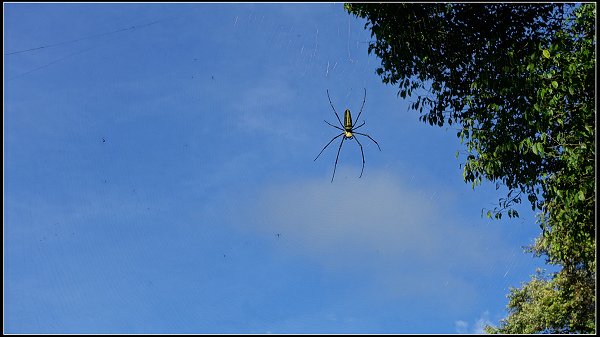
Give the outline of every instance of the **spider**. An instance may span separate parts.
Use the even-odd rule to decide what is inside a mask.
[[[359,126],[354,126],[355,122],[357,122],[362,112],[366,99],[366,88],[361,108],[356,118],[353,123],[351,116],[351,113],[349,109],[345,109],[344,119],[344,123],[342,123],[340,118],[335,109],[332,103],[327,88],[327,95],[331,106],[341,127],[339,127],[330,123],[325,120],[325,123],[343,132],[331,139],[314,160],[315,161],[332,142],[339,137],[343,136],[337,154],[331,182],[333,182],[340,151],[345,139],[355,139],[360,148],[362,156],[362,165],[360,177],[361,179],[364,169],[365,162],[362,144],[357,139],[356,135],[366,136],[376,144],[381,152],[381,149],[379,145],[370,135],[354,131],[365,124],[364,120]]]

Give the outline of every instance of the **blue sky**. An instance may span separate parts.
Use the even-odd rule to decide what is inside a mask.
[[[362,21],[345,13],[342,4],[4,4],[4,325],[8,333],[473,333],[505,316],[508,288],[526,281],[544,261],[523,253],[521,247],[532,243],[539,229],[527,204],[520,210],[521,218],[495,221],[481,217],[482,208],[492,208],[503,195],[490,182],[474,189],[464,182],[455,151],[463,151],[453,127],[439,128],[418,121],[418,113],[407,109],[410,100],[397,97],[397,88],[383,85],[375,73],[379,60],[366,52],[370,35]],[[338,113],[348,108],[356,115],[363,100],[363,87],[367,92],[360,128],[379,142],[382,152],[370,140],[361,137],[367,164],[360,180],[361,156],[356,142],[344,142],[334,182],[330,183],[339,138],[316,161],[312,160],[338,131],[322,121],[336,122],[326,94],[327,88]]]

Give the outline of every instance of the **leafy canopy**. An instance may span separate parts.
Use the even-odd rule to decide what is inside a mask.
[[[432,125],[456,125],[457,134],[467,149],[462,176],[475,187],[484,179],[507,186],[508,194],[488,216],[500,219],[504,213],[511,217],[519,217],[514,207],[524,196],[539,214],[538,223],[543,232],[530,250],[538,255],[545,255],[549,263],[565,268],[549,280],[533,279],[529,285],[510,294],[511,317],[518,317],[525,309],[524,303],[535,303],[546,310],[553,302],[550,295],[569,299],[571,307],[594,309],[595,297],[583,299],[573,291],[594,294],[595,274],[595,53],[595,4],[345,4],[349,13],[368,20],[364,28],[370,28],[373,39],[368,48],[381,59],[381,67],[376,70],[385,83],[400,86],[399,96],[414,98],[411,107],[421,113],[420,119]],[[564,300],[561,310],[547,310],[557,315],[555,320],[540,320],[538,316],[531,316],[527,326],[513,329],[506,326],[496,332],[549,332],[591,332],[595,315],[571,315]],[[529,296],[541,289],[552,290],[544,296]],[[577,282],[582,276],[587,282]]]

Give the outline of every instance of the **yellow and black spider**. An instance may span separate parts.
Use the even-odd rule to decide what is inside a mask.
[[[343,136],[342,140],[338,149],[331,182],[333,182],[334,178],[340,151],[345,139],[355,139],[360,148],[362,156],[362,165],[360,177],[361,179],[364,169],[365,162],[362,144],[357,139],[356,135],[360,135],[365,136],[372,140],[378,147],[381,152],[381,149],[378,143],[372,137],[367,134],[354,131],[363,126],[365,122],[355,127],[351,117],[351,113],[349,109],[345,109],[344,123],[342,123],[331,101],[329,94],[327,89],[327,95],[331,106],[337,119],[340,124],[341,128],[326,121],[324,122],[333,127],[342,131],[342,133],[334,137],[329,142],[321,151],[314,160],[315,161],[328,146],[336,139],[341,136]],[[354,122],[358,121],[364,107],[366,99],[366,88],[362,106]]]

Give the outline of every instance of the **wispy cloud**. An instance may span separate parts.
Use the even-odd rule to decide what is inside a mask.
[[[265,190],[252,208],[260,220],[254,229],[261,231],[279,230],[298,240],[299,248],[313,254],[333,253],[337,256],[361,255],[366,251],[378,252],[385,255],[403,253],[426,260],[435,260],[441,256],[460,258],[459,263],[489,263],[481,255],[481,246],[485,245],[484,229],[470,228],[452,213],[453,203],[442,191],[428,191],[411,188],[400,178],[392,174],[371,171],[368,178],[358,179],[344,179],[344,177],[353,177],[356,172],[338,167],[335,184],[331,184],[328,179],[309,180],[273,186]]]
[[[346,171],[343,167],[338,169],[335,183],[331,184],[328,179],[307,180],[272,186],[252,200],[244,216],[247,230],[267,234],[280,233],[285,240],[281,247],[283,253],[307,256],[330,270],[358,270],[371,273],[378,288],[387,288],[386,296],[416,296],[423,295],[448,297],[465,301],[473,300],[475,295],[464,271],[485,274],[487,266],[500,262],[507,249],[490,229],[471,225],[453,212],[452,192],[441,189],[434,191],[411,188],[401,177],[383,172],[370,172],[368,177],[345,179],[354,176],[355,171]],[[486,246],[494,246],[494,251],[486,250]],[[437,198],[430,197],[435,191]]]
[[[280,136],[289,136],[293,137],[297,136],[298,132],[290,132],[297,123],[290,116],[289,111],[293,105],[296,95],[290,84],[282,78],[276,70],[272,70],[261,79],[257,79],[255,83],[248,88],[243,90],[235,100],[231,102],[232,107],[238,116],[236,120],[239,128],[253,133],[258,132]]]
[[[476,322],[475,324],[473,333],[480,334],[486,333],[485,332],[485,330],[484,330],[487,325],[491,325],[492,323],[489,319],[489,312],[485,311],[482,315]]]
[[[455,322],[456,333],[464,334],[468,332],[468,328],[469,324],[468,322],[461,320],[459,320]]]
[[[457,333],[462,334],[485,334],[485,326],[493,324],[492,323],[489,318],[489,311],[485,310],[481,315],[471,326],[467,321],[459,320],[455,321],[455,328]]]

